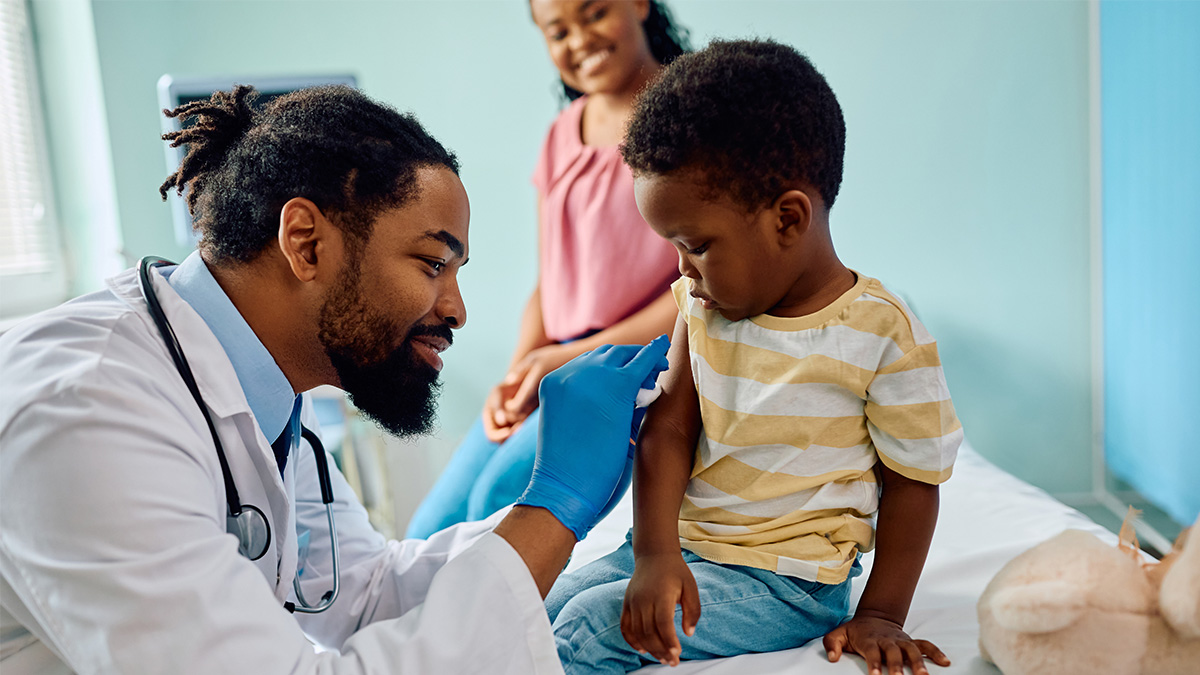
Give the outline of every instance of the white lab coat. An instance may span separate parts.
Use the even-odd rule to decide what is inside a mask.
[[[311,529],[304,595],[314,601],[330,588],[329,535],[311,450],[305,442],[289,460],[283,480],[223,349],[203,321],[156,272],[153,284],[211,411],[243,503],[258,506],[271,522],[273,540],[267,554],[254,563],[236,553],[236,539],[225,532],[226,502],[221,470],[205,421],[174,366],[141,297],[132,269],[109,281],[109,290],[86,296],[24,322],[0,338],[0,669],[6,675],[34,672],[122,673],[279,673],[511,673],[562,673],[541,596],[519,555],[485,523],[460,526],[421,541],[387,542],[368,525],[367,515],[332,462],[341,563],[341,595],[330,611],[313,616],[291,615],[281,606],[290,595],[297,562],[297,530]],[[316,653],[305,634],[336,651]]]

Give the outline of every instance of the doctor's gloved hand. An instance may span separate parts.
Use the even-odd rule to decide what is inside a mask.
[[[543,379],[539,391],[542,409],[537,454],[530,485],[516,503],[546,508],[581,540],[620,495],[616,494],[618,486],[627,488],[636,400],[639,389],[652,386],[657,375],[668,367],[666,356],[670,344],[665,334],[644,347],[634,345],[604,346],[575,358]]]

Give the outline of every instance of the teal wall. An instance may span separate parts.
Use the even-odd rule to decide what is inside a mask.
[[[1200,453],[1179,422],[1193,417],[1200,406],[1200,352],[1195,348],[1200,327],[1200,266],[1195,262],[1200,254],[1200,149],[1200,2],[1103,2],[1101,8],[1103,157],[1104,393],[1106,459],[1113,472],[1183,525],[1193,523],[1200,512],[1200,492],[1194,482],[1200,474]]]
[[[832,218],[842,259],[907,295],[940,342],[951,390],[972,443],[1001,466],[1055,492],[1090,490],[1091,384],[1088,146],[1088,8],[1085,2],[936,1],[822,2],[675,0],[674,10],[700,45],[712,36],[769,36],[798,46],[826,73],[846,112],[848,143],[845,182]],[[535,279],[534,193],[528,182],[542,135],[557,109],[551,68],[523,1],[228,2],[97,0],[91,4],[123,240],[129,253],[181,256],[156,188],[165,176],[154,87],[159,75],[271,75],[354,72],[365,92],[416,113],[437,137],[459,153],[472,206],[472,263],[462,274],[470,320],[448,357],[439,448],[450,448],[476,414],[488,387],[502,374],[515,339],[518,311]]]

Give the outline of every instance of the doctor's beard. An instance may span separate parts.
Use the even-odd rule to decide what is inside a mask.
[[[355,269],[330,295],[321,311],[319,338],[339,377],[341,388],[347,393],[352,404],[368,418],[390,433],[402,437],[421,435],[432,430],[436,417],[436,400],[441,384],[438,380],[439,372],[416,354],[413,345],[415,338],[422,335],[435,335],[451,342],[453,337],[448,325],[415,324],[398,347],[393,347],[394,336],[402,330],[386,317],[370,309],[362,296]]]

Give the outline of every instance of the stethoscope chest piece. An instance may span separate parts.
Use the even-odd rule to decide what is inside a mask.
[[[238,553],[254,562],[264,556],[269,548],[271,541],[271,532],[265,516],[257,507],[249,504],[241,504],[242,510],[238,515],[227,514],[227,532],[235,535],[238,540]]]
[[[153,267],[174,265],[168,261],[159,258],[145,257],[138,264],[138,281],[143,298],[178,371],[204,418],[212,439],[220,465],[226,493],[226,531],[238,539],[238,553],[252,561],[257,561],[265,555],[271,544],[271,528],[266,516],[258,507],[241,503],[220,437],[186,358],[154,290],[150,272]],[[333,512],[334,497],[323,445],[317,435],[299,423],[298,408],[292,414],[299,432],[292,435],[292,450],[296,449],[301,436],[308,441],[313,450],[323,502],[325,506],[331,541],[331,554],[333,586],[316,605],[311,605],[305,599],[297,576],[293,578],[293,587],[299,603],[286,602],[284,606],[291,612],[318,613],[327,610],[337,598],[340,583],[339,551]]]

